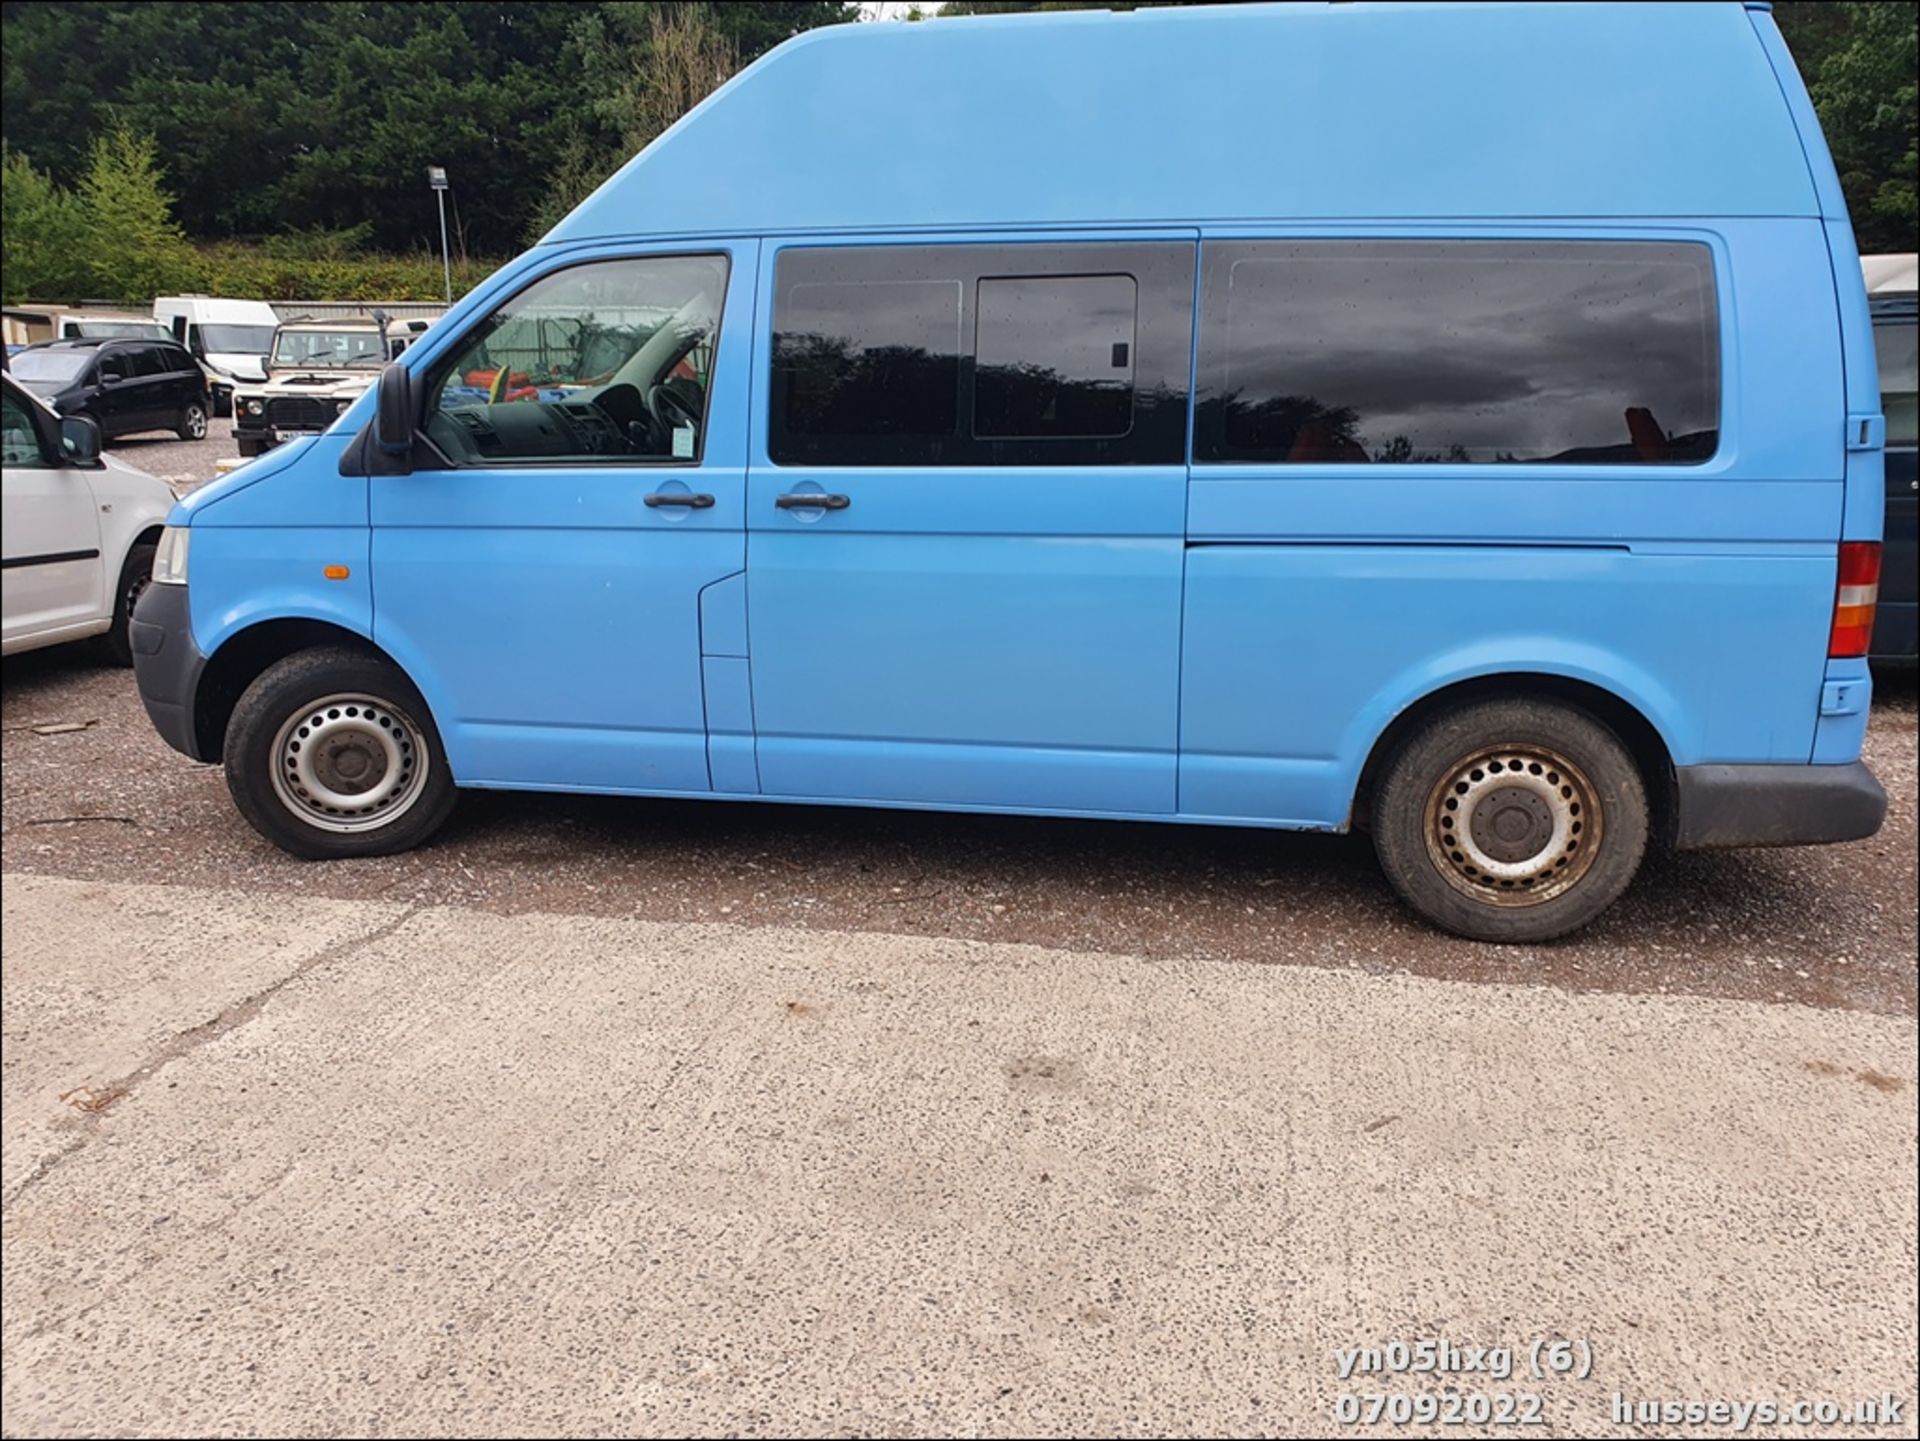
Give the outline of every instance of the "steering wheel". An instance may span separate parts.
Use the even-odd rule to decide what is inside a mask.
[[[684,426],[697,434],[701,421],[701,414],[687,398],[666,384],[655,384],[646,395],[647,408],[668,434],[669,440],[673,430]]]

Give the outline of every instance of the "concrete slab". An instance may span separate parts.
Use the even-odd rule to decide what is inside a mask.
[[[159,1055],[5,1206],[5,1407],[8,1432],[902,1434],[1093,1432],[1328,1435],[1341,1392],[1539,1392],[1553,1434],[1613,1435],[1608,1398],[1911,1396],[1915,1350],[1915,1029],[1912,1019],[1721,1000],[1594,994],[825,931],[347,906],[323,943],[321,909],[283,920],[296,961],[248,974],[280,982],[228,1023],[196,1006],[114,1031]],[[98,999],[38,996],[15,1030],[14,975],[46,973],[49,946],[100,959],[151,949],[153,936],[243,934],[261,918],[230,892],[11,877],[7,885],[8,1049],[46,1027],[88,1036],[123,981],[105,970]],[[1336,1353],[1399,1338],[1521,1348],[1544,1336],[1592,1343],[1591,1379],[1337,1376]],[[43,1119],[71,1067],[35,1058],[8,1101]],[[1483,1427],[1380,1427],[1339,1433],[1476,1435]]]

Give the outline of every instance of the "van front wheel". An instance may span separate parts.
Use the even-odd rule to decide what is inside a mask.
[[[364,857],[404,851],[424,841],[442,825],[457,795],[441,744],[422,697],[398,669],[376,657],[344,647],[323,647],[296,653],[270,666],[242,695],[227,728],[223,758],[228,785],[238,810],[259,833],[293,855],[309,859]]]
[[[1433,924],[1470,939],[1514,943],[1545,942],[1576,931],[1616,901],[1636,875],[1649,838],[1649,814],[1645,786],[1631,754],[1610,729],[1582,710],[1546,701],[1514,699],[1471,703],[1438,716],[1408,738],[1393,757],[1377,793],[1372,819],[1376,850],[1383,869],[1403,899]]]

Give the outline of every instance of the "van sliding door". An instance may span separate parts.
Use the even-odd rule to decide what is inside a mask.
[[[767,794],[970,807],[1159,814],[1175,811],[1186,438],[1195,243],[1191,237],[1128,241],[766,244],[759,290],[771,362],[756,366],[755,437],[748,484],[748,618],[759,777]]]

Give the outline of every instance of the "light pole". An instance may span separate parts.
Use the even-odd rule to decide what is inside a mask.
[[[443,257],[443,273],[446,304],[451,305],[450,256],[446,220],[445,195],[448,187],[447,170],[441,166],[428,166],[427,173],[430,186],[436,194],[438,205]]]

